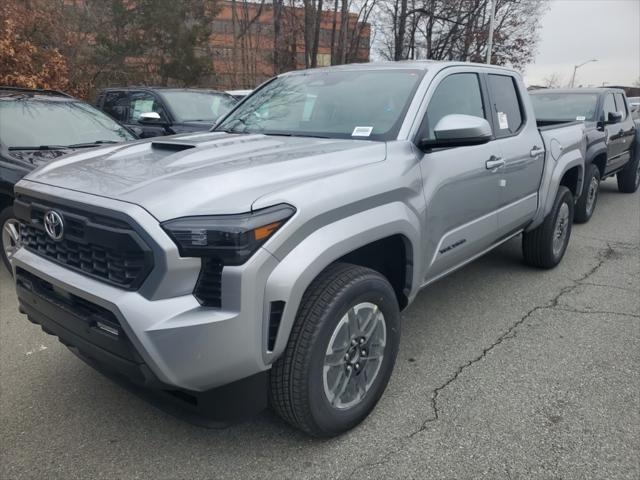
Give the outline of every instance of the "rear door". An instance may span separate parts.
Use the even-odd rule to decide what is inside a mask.
[[[604,126],[605,140],[607,147],[607,167],[605,171],[607,173],[616,170],[621,164],[620,156],[622,153],[623,142],[622,144],[623,137],[622,133],[621,123],[617,123],[615,124],[608,124]],[[607,93],[603,100],[602,117],[601,121],[607,121],[608,119],[609,113],[613,113],[618,111],[613,93]]]
[[[501,154],[499,148],[493,141],[482,145],[463,147],[433,149],[422,152],[420,164],[427,206],[424,223],[428,230],[424,236],[430,241],[425,247],[426,269],[425,282],[431,281],[489,248],[496,241],[499,179],[496,171],[487,168],[487,162],[494,160]],[[450,114],[463,114],[489,118],[489,111],[486,104],[486,96],[479,73],[470,73],[467,68],[453,68],[445,70],[435,78],[427,94],[427,105],[416,138],[434,138],[434,128],[439,120]]]
[[[544,147],[534,118],[527,118],[524,100],[521,95],[524,87],[515,75],[490,73],[486,76],[490,98],[490,105],[494,123],[495,143],[499,146],[504,164],[499,173],[500,181],[499,204],[500,210],[498,219],[500,234],[507,235],[523,227],[536,213],[538,202],[538,193],[544,165]]]
[[[614,95],[616,106],[616,110],[622,114],[622,121],[618,124],[619,128],[618,134],[619,150],[618,152],[619,156],[615,164],[616,169],[617,168],[621,167],[631,159],[631,152],[635,137],[635,125],[629,111],[626,99],[622,93],[615,93]]]

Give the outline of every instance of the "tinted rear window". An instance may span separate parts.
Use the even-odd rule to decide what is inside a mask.
[[[502,137],[511,135],[516,133],[522,125],[524,120],[521,105],[514,78],[512,76],[489,74],[489,87],[492,98],[494,118],[496,129],[495,133],[496,137]]]
[[[531,98],[537,120],[554,121],[594,121],[598,102],[598,94],[584,93],[538,93],[531,95]]]

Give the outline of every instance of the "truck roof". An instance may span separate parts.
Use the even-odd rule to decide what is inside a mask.
[[[594,87],[590,88],[542,88],[534,90],[530,90],[528,93],[532,95],[549,93],[566,94],[576,93],[595,94],[602,94],[610,92],[617,93],[625,93],[623,89],[618,88],[606,87]]]
[[[332,71],[339,70],[343,71],[360,70],[383,70],[404,69],[427,70],[438,70],[449,67],[458,66],[474,67],[489,68],[512,73],[519,73],[515,70],[507,67],[495,65],[490,65],[482,63],[447,61],[425,60],[404,60],[402,61],[386,61],[380,62],[358,63],[315,68],[314,71]],[[293,75],[305,71],[303,70],[294,70],[281,75]]]

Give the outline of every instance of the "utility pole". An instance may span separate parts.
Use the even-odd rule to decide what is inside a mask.
[[[488,42],[487,46],[486,63],[491,65],[491,58],[493,42],[494,28],[495,16],[495,12],[496,4],[497,0],[491,0],[490,18],[489,29]]]
[[[581,64],[575,65],[571,82],[571,88],[574,88],[575,80],[577,69],[589,63],[599,61],[596,59],[593,59],[586,61]]]

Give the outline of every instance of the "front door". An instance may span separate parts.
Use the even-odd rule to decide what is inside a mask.
[[[425,223],[427,230],[425,236],[430,242],[425,248],[426,268],[425,283],[433,280],[489,248],[496,241],[499,182],[498,169],[487,169],[487,163],[498,159],[500,155],[499,147],[493,141],[483,145],[464,147],[433,149],[422,154],[421,169],[427,206]],[[447,73],[434,81],[435,86],[430,89],[432,93],[418,134],[419,138],[434,138],[434,129],[439,120],[450,114],[464,114],[487,118],[488,112],[479,73]]]
[[[152,93],[145,91],[135,91],[130,93],[129,99],[130,103],[128,124],[132,127],[142,128],[141,138],[146,138],[166,135],[174,133],[161,124],[157,125],[139,122],[141,113],[155,112],[159,114],[163,122],[168,123],[167,113],[158,99]]]

